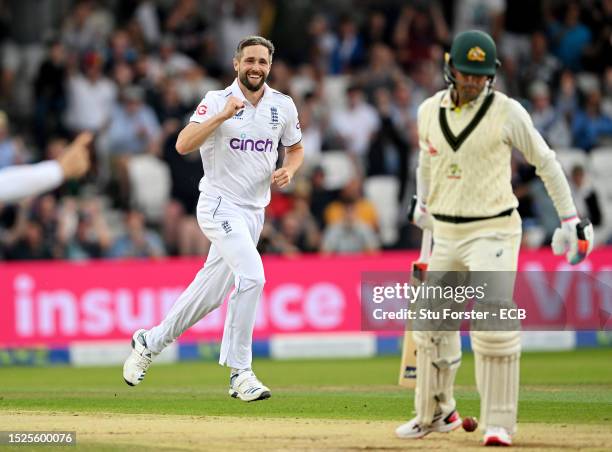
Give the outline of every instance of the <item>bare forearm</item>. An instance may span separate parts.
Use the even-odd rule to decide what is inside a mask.
[[[0,238],[0,242],[7,246],[13,246],[21,237],[25,235],[29,212],[30,212],[30,202],[26,200],[21,202],[18,209],[17,213],[17,217],[14,225],[4,236]]]
[[[181,154],[187,154],[199,148],[208,138],[225,120],[221,115],[215,115],[210,119],[202,123],[197,123],[193,122],[187,125],[179,134],[176,144],[177,152]]]
[[[302,164],[304,159],[304,148],[300,145],[299,147],[295,147],[287,150],[283,163],[283,167],[293,176],[297,171]]]

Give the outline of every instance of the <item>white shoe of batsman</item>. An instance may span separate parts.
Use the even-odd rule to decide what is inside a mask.
[[[239,373],[231,375],[229,391],[229,395],[234,398],[238,398],[244,401],[248,402],[267,399],[271,397],[271,392],[269,388],[262,384],[252,371],[253,370],[246,370]]]
[[[404,424],[398,427],[395,432],[397,437],[402,438],[409,438],[416,439],[421,438],[433,432],[446,433],[453,431],[462,425],[462,420],[456,410],[453,410],[452,412],[444,416],[441,414],[437,415],[431,425],[427,426],[423,426],[418,422],[416,417]]]
[[[144,334],[147,331],[144,329],[138,329],[133,335],[131,345],[132,343],[132,349],[131,353],[124,363],[123,372],[123,376],[126,383],[131,386],[134,386],[138,384],[143,380],[150,365],[155,355],[147,347],[147,346]]]

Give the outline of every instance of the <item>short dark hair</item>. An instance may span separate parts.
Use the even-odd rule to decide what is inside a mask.
[[[238,43],[234,57],[239,60],[242,54],[243,48],[251,46],[260,45],[266,47],[269,52],[270,61],[271,61],[275,50],[273,43],[269,40],[263,37],[259,36],[247,36]]]

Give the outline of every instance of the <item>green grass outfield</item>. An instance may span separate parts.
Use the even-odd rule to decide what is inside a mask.
[[[254,367],[258,375],[273,390],[273,398],[262,402],[247,404],[230,398],[227,393],[228,371],[214,363],[194,362],[152,366],[144,383],[137,387],[129,387],[123,382],[120,367],[86,368],[55,367],[39,368],[18,367],[0,368],[0,410],[33,410],[42,411],[101,412],[263,417],[386,420],[401,420],[409,418],[412,408],[412,391],[395,386],[400,357],[382,357],[373,359],[284,361],[256,360]],[[612,349],[585,350],[580,351],[545,353],[524,353],[521,362],[521,384],[519,421],[547,423],[609,423],[612,419]],[[473,374],[473,356],[466,353],[458,375],[456,396],[461,414],[478,416],[478,401]]]

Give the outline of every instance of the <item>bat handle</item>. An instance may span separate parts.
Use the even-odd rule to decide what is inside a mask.
[[[420,254],[418,261],[428,264],[432,246],[432,231],[428,229],[424,229],[422,234],[422,238]]]

